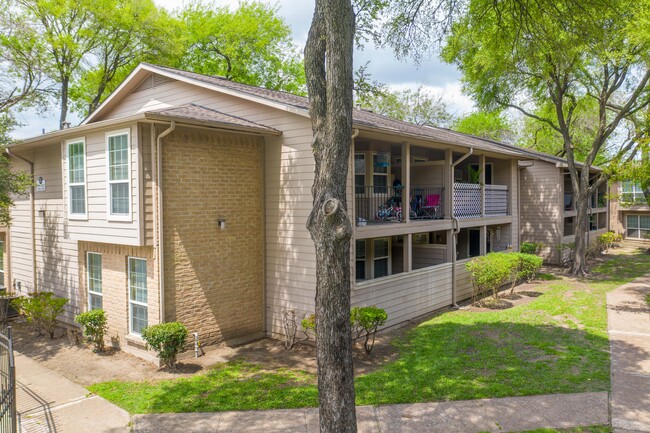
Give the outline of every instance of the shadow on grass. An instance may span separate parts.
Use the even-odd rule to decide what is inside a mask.
[[[610,390],[610,374],[609,342],[606,338],[577,329],[546,325],[540,326],[517,323],[477,323],[469,324],[448,323],[424,324],[414,330],[400,345],[400,359],[378,371],[357,379],[357,404],[413,403],[422,401],[459,400],[513,396],[601,391]],[[637,347],[629,346],[624,349],[643,359],[649,355]]]
[[[449,323],[423,324],[406,335],[399,344],[400,357],[379,370],[356,379],[357,404],[364,405],[474,399],[513,396],[600,391],[610,390],[609,340],[581,330],[554,326],[538,326],[516,323],[479,322],[468,324]],[[169,380],[155,383],[139,382],[109,382],[91,386],[90,390],[133,413],[202,412],[313,407],[317,406],[317,393],[314,375],[288,369],[268,370],[262,365],[233,361],[214,367],[204,374],[185,379]],[[621,349],[641,360],[648,357],[635,346],[626,346]]]

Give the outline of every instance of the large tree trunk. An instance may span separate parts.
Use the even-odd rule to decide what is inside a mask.
[[[356,419],[350,321],[350,243],[352,228],[346,205],[346,186],[352,130],[352,97],[353,75],[352,54],[354,30],[354,16],[350,0],[316,0],[314,15],[305,50],[305,69],[310,101],[310,113],[314,138],[312,144],[315,161],[315,177],[312,189],[313,205],[307,224],[315,245],[317,282],[316,289],[316,319],[320,431],[335,433],[356,432]]]
[[[69,78],[63,78],[61,83],[60,108],[60,124],[59,122],[60,129],[64,129],[64,124],[67,120],[68,104],[69,82]]]
[[[584,234],[589,230],[588,226],[589,222],[588,207],[589,209],[589,193],[579,192],[575,194],[576,196],[576,215],[575,238],[575,243],[574,260],[572,270],[573,275],[586,275],[586,261],[587,241]]]

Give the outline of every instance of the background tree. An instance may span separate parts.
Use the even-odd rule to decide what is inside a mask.
[[[185,27],[185,52],[178,61],[178,67],[205,74],[222,76],[230,80],[252,85],[299,94],[305,94],[305,80],[303,64],[299,53],[293,41],[290,28],[278,12],[277,6],[256,2],[245,1],[240,3],[238,8],[232,12],[226,7],[219,7],[198,1],[190,4],[178,14]]]
[[[480,108],[487,110],[511,108],[546,126],[559,135],[576,199],[576,257],[573,264],[573,274],[586,273],[585,264],[588,198],[608,177],[607,171],[594,180],[589,172],[602,152],[608,151],[610,161],[621,162],[632,160],[638,148],[636,134],[619,133],[625,121],[631,122],[650,103],[648,56],[648,44],[650,40],[650,24],[648,3],[628,0],[592,0],[577,2],[542,0],[537,2],[474,0],[398,0],[388,5],[385,29],[387,43],[392,44],[399,56],[412,55],[417,59],[438,42],[444,42],[443,59],[457,65],[462,72],[465,91],[472,96]],[[581,165],[577,164],[582,140],[589,142]],[[582,112],[585,122],[576,122]],[[593,105],[594,109],[582,109]]]
[[[181,41],[182,25],[166,13],[164,9],[157,8],[152,0],[124,0],[111,3],[110,8],[102,8],[94,14],[95,25],[101,28],[101,37],[90,52],[84,57],[83,66],[78,74],[78,78],[72,82],[69,93],[73,111],[86,116],[93,112],[99,105],[126,77],[140,62],[151,62],[168,64],[180,56],[183,47]]]
[[[9,132],[15,125],[13,118],[5,111],[0,114],[0,225],[8,225],[11,221],[10,209],[14,203],[14,196],[23,195],[32,184],[33,180],[29,174],[24,172],[17,172],[11,169],[11,164],[5,152],[6,146],[11,143]]]
[[[507,117],[506,113],[502,110],[494,111],[475,111],[454,120],[451,126],[453,130],[467,134],[469,134],[488,139],[509,143],[513,143],[516,137],[512,120]]]
[[[350,0],[316,0],[314,14],[305,49],[305,68],[309,98],[309,108],[313,133],[312,145],[315,162],[315,176],[312,188],[313,206],[306,225],[315,244],[317,277],[315,306],[316,318],[320,431],[336,433],[356,432],[356,417],[350,320],[350,242],[352,230],[346,202],[346,183],[352,135],[354,14]]]
[[[418,89],[391,90],[386,86],[382,86],[374,91],[361,94],[357,98],[356,104],[360,107],[391,118],[420,125],[427,125],[443,127],[449,126],[453,117],[448,108],[447,104],[442,100],[442,96],[436,96],[421,85]]]
[[[46,94],[47,89],[44,85],[45,77],[43,71],[43,48],[38,35],[35,31],[20,20],[13,10],[8,8],[0,16],[0,113],[6,113],[9,109],[19,106],[33,106]]]

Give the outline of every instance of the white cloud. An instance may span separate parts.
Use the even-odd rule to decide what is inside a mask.
[[[433,86],[415,82],[404,82],[406,83],[394,84],[389,85],[389,89],[399,91],[408,89],[415,90],[421,86],[430,94],[437,97],[440,96],[444,102],[446,102],[452,114],[460,116],[468,113],[475,109],[475,104],[470,98],[462,93],[461,83],[457,82],[452,82],[448,83],[443,86]]]

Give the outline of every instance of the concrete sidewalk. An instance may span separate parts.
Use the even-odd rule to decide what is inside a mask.
[[[128,413],[98,396],[91,395],[89,391],[16,351],[15,356],[17,383],[17,406],[22,433],[124,433],[129,431],[130,418]]]
[[[444,433],[474,433],[483,431],[498,432],[516,432],[541,428],[565,428],[569,427],[608,424],[608,393],[593,393],[554,395],[400,405],[372,406],[357,407],[358,433]],[[318,433],[318,408],[264,411],[208,413],[135,415],[133,419],[133,432],[138,433],[200,433],[204,432],[253,433]]]
[[[645,300],[650,291],[650,274],[646,275],[618,288],[607,294],[608,324],[611,355],[611,422],[616,432],[650,432],[650,308]]]

